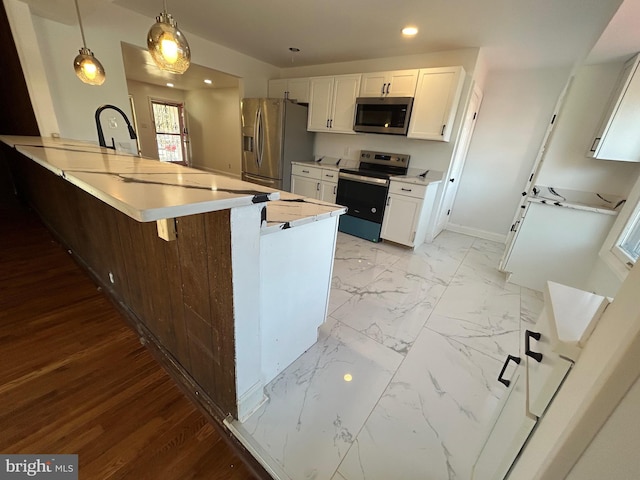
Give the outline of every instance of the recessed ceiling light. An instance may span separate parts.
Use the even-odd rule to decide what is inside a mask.
[[[174,87],[174,84],[172,83],[166,83],[166,86],[169,87]]]
[[[212,80],[210,79],[206,79],[205,78],[204,83],[210,85],[212,84]]]
[[[402,29],[402,34],[405,36],[415,36],[418,32],[418,28],[409,26]]]

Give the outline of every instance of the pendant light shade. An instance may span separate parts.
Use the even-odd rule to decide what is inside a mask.
[[[156,19],[157,21],[150,29],[147,36],[147,41],[148,49],[155,63],[161,69],[173,73],[182,74],[189,68],[191,55],[189,45],[185,37],[177,27],[177,23],[173,18],[166,10],[166,0],[164,3],[164,10]]]
[[[105,80],[105,72],[103,66],[88,48],[83,47],[79,52],[74,61],[74,66],[75,72],[79,79],[88,84],[93,85],[102,85]]]
[[[84,32],[77,0],[74,0],[83,42],[83,46],[74,60],[74,69],[78,78],[86,84],[99,86],[103,84],[105,80],[105,72],[103,66],[90,50],[86,46],[86,42]]]

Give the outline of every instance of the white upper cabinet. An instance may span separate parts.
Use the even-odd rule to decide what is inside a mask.
[[[638,135],[638,125],[640,125],[640,73],[638,73],[638,65],[640,61],[640,54],[637,54],[625,64],[611,98],[603,119],[587,154],[591,157],[606,160],[640,162],[640,135]]]
[[[408,134],[408,138],[443,141],[449,141],[465,77],[465,70],[460,66],[455,67],[449,67],[420,69]]]
[[[308,123],[308,131],[315,131],[337,133],[354,133],[353,127],[355,112],[355,101],[360,89],[361,74],[354,75],[343,75],[328,77],[315,77],[310,79],[310,89]]]
[[[299,103],[309,103],[309,78],[294,78],[292,79],[281,79],[269,80],[268,85],[268,98],[285,98],[297,101]]]
[[[362,74],[362,79],[359,96],[362,97],[383,97],[387,96],[402,97],[413,97],[415,93],[418,77],[419,70],[408,70],[368,73]]]

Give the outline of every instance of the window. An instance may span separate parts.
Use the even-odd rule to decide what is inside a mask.
[[[640,203],[635,207],[635,211],[630,220],[625,227],[622,234],[614,247],[613,252],[619,259],[629,266],[632,266],[637,260],[640,255]]]
[[[637,261],[640,255],[640,176],[631,191],[612,228],[600,251],[600,256],[613,271],[619,279],[624,280],[629,271]]]
[[[183,120],[183,106],[180,104],[175,104],[156,101],[152,101],[152,105],[156,139],[158,150],[159,160],[166,162],[186,162],[184,147],[185,140],[183,137],[186,133]]]

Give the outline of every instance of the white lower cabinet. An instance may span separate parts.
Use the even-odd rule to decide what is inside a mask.
[[[292,164],[291,188],[291,192],[309,198],[319,198],[322,169],[317,167],[297,164]]]
[[[535,426],[537,419],[526,414],[526,374],[524,365],[520,363],[511,381],[510,385],[501,402],[494,417],[494,422],[486,442],[474,467],[473,480],[497,480],[505,477],[522,446],[526,441]]]
[[[545,289],[545,305],[535,325],[523,332],[524,354],[523,358],[512,356],[508,357],[498,378],[508,389],[504,395],[490,425],[489,431],[473,469],[472,480],[501,480],[505,478],[533,430],[537,422],[544,414],[574,364],[578,359],[581,351],[608,303],[607,298],[552,282],[548,282]],[[518,362],[516,370],[509,379],[505,379],[504,373],[512,361]]]
[[[337,187],[338,175],[338,171],[330,169],[324,169],[323,167],[322,172],[320,188],[320,200],[330,203],[336,203]]]
[[[302,164],[292,164],[291,188],[291,192],[305,197],[317,199],[331,203],[335,203],[337,191],[338,169],[324,168]]]
[[[383,220],[380,238],[408,246],[414,247],[424,242],[433,208],[437,186],[441,182],[434,182],[418,185],[391,179]]]

